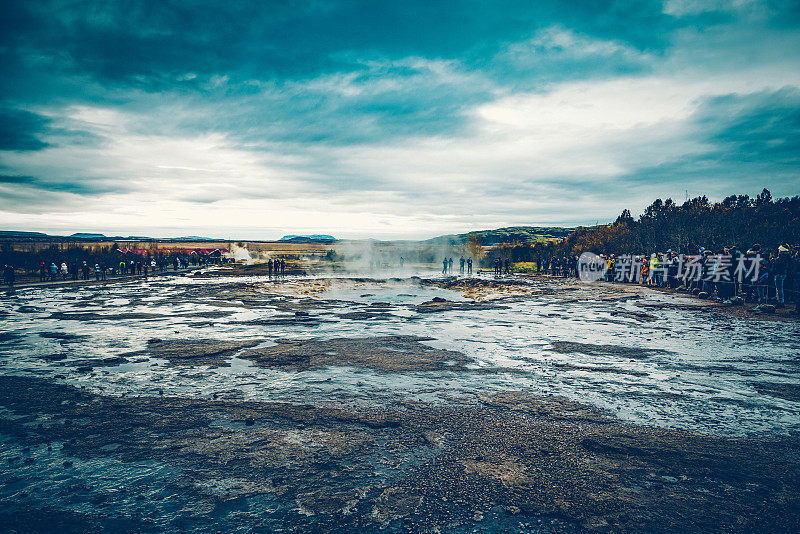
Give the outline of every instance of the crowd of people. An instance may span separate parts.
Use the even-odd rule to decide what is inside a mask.
[[[577,277],[578,274],[577,269],[578,256],[572,257],[562,256],[560,257],[554,257],[547,259],[543,259],[538,271],[556,277]]]
[[[790,303],[795,303],[795,313],[800,305],[800,247],[791,248],[788,244],[781,244],[773,250],[765,250],[757,243],[745,250],[737,246],[726,247],[717,251],[700,248],[696,254],[688,255],[679,254],[671,250],[665,252],[635,255],[600,255],[605,265],[605,280],[611,282],[636,283],[691,292],[705,298],[712,298],[726,303],[739,302],[749,302],[781,308]],[[569,274],[577,274],[577,257],[569,269]]]
[[[277,276],[285,274],[286,264],[285,260],[281,259],[269,259],[267,263],[268,275],[272,278],[273,274]]]
[[[53,282],[71,280],[75,281],[86,280],[104,281],[110,276],[142,276],[146,278],[151,274],[171,270],[176,271],[187,268],[192,265],[203,266],[213,263],[218,263],[225,260],[220,258],[195,254],[176,254],[168,256],[163,255],[155,256],[124,255],[114,262],[83,260],[40,262],[37,269],[38,282]],[[3,268],[3,281],[6,286],[13,286],[16,282],[16,270],[13,265],[5,264]]]
[[[794,303],[796,314],[800,305],[800,246],[792,247],[783,243],[769,251],[757,243],[748,248],[732,246],[715,251],[700,247],[695,254],[680,254],[670,250],[648,254],[602,255],[597,256],[603,265],[602,279],[609,282],[634,283],[689,292],[704,298],[714,299],[726,303],[756,303],[758,308],[768,306],[779,308]],[[539,260],[537,272],[555,277],[572,278],[580,277],[580,256],[562,255]],[[499,276],[512,273],[510,260],[494,257],[494,276]],[[452,258],[444,258],[442,274],[452,273]],[[464,274],[464,261],[462,257],[460,273]]]

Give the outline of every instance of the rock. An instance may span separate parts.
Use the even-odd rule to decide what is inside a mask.
[[[253,349],[240,353],[238,357],[251,360],[258,366],[269,368],[301,370],[319,369],[331,366],[347,366],[364,367],[389,371],[421,371],[444,370],[452,371],[463,370],[470,358],[459,352],[433,348],[422,343],[432,338],[399,335],[362,338],[335,338],[326,340],[288,341],[279,342],[275,346]]]
[[[594,516],[589,518],[583,523],[583,527],[588,530],[605,530],[609,525],[608,521],[604,517]]]
[[[733,305],[740,305],[744,304],[744,299],[740,296],[735,296],[730,299],[730,303]]]
[[[697,297],[701,299],[708,299],[709,297],[709,293],[705,292],[701,292],[697,294]]]
[[[759,311],[762,313],[773,313],[776,311],[776,307],[774,305],[768,304],[764,304],[759,307]]]

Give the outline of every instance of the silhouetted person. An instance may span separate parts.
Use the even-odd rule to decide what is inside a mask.
[[[450,273],[452,273],[453,265],[453,259],[452,257],[448,259],[448,269]]]
[[[39,268],[40,278],[40,282],[45,282],[46,280],[47,270],[44,262],[43,260],[40,264]]]
[[[472,268],[473,262],[471,258],[468,258],[466,262],[467,264],[467,273],[471,275],[472,273]]]
[[[283,275],[285,274],[285,260],[281,259],[283,260],[280,260],[280,274]]]
[[[13,266],[6,264],[8,265],[4,265],[3,271],[3,275],[5,284],[12,288],[15,282],[15,272]]]
[[[462,256],[459,261],[459,273],[463,275],[465,271],[465,258]]]
[[[447,258],[444,258],[442,263],[443,265],[442,275],[443,274],[447,274],[448,262]]]

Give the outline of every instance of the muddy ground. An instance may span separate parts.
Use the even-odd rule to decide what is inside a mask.
[[[11,438],[14,447],[4,469],[2,484],[19,490],[1,505],[0,522],[8,532],[49,532],[61,522],[61,530],[90,532],[108,529],[146,532],[183,525],[187,530],[202,529],[206,521],[235,522],[257,496],[270,498],[269,512],[245,517],[253,529],[334,532],[376,530],[426,532],[481,527],[485,520],[495,530],[569,532],[796,532],[800,527],[800,448],[795,440],[751,441],[714,438],[694,434],[625,424],[595,409],[557,397],[542,397],[516,391],[483,396],[480,403],[442,406],[413,403],[385,411],[277,403],[215,401],[167,397],[124,397],[97,395],[44,379],[0,376],[0,433]],[[184,509],[169,521],[142,513],[137,504],[150,497],[123,489],[113,493],[77,483],[76,496],[93,506],[70,514],[36,506],[42,496],[27,488],[17,472],[37,466],[39,450],[54,450],[60,463],[50,476],[79,479],[80,467],[99,457],[126,463],[167,464],[177,475],[157,491],[180,492]],[[121,516],[113,503],[132,503]]]

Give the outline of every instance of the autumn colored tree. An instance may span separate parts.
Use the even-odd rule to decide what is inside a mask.
[[[613,224],[589,228],[578,228],[560,243],[556,254],[576,255],[584,251],[610,254],[641,253],[671,250],[680,253],[696,253],[701,246],[717,252],[724,247],[735,245],[744,249],[758,242],[773,251],[779,243],[800,244],[800,196],[774,200],[770,192],[765,188],[755,199],[745,195],[732,195],[714,204],[705,196],[696,197],[678,205],[671,199],[657,199],[647,207],[638,219],[634,219],[629,210],[625,209]]]
[[[466,246],[467,255],[468,254],[478,262],[485,256],[485,252],[482,245],[482,239],[480,233],[475,233],[470,235],[467,241]]]

